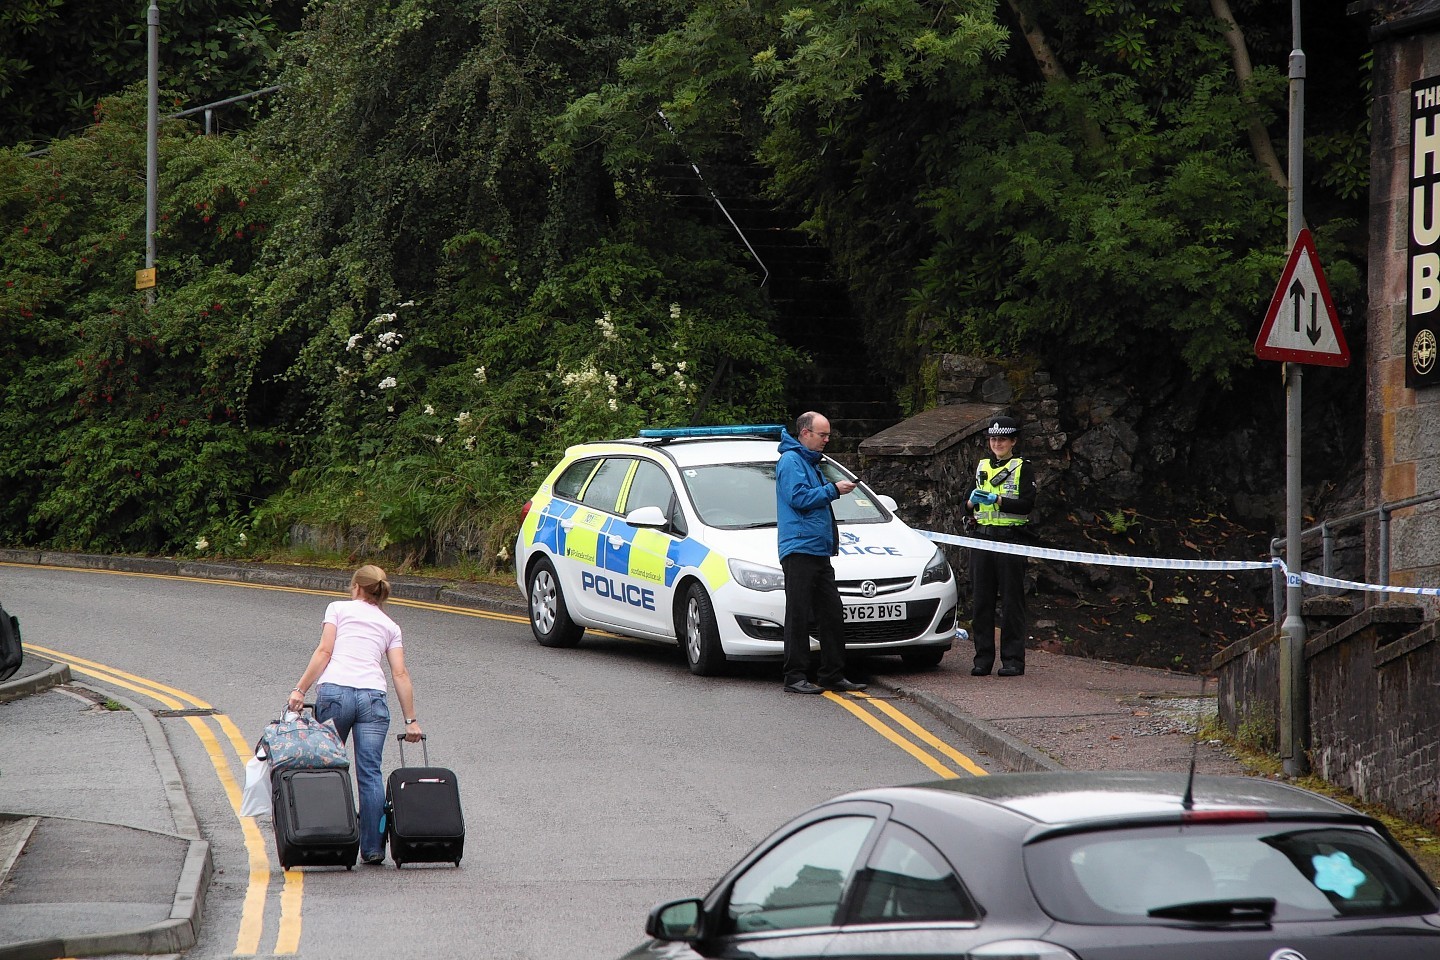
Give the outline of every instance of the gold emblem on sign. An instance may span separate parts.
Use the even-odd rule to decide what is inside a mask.
[[[1435,366],[1437,355],[1437,342],[1434,333],[1429,329],[1421,329],[1412,342],[1411,359],[1412,366],[1416,373],[1422,375],[1428,375]]]

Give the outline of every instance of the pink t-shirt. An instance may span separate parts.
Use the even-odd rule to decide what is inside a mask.
[[[381,608],[364,600],[333,601],[327,608],[323,623],[336,625],[335,648],[329,662],[318,679],[317,683],[331,683],[361,689],[387,690],[383,663],[389,648],[403,646],[401,629]]]

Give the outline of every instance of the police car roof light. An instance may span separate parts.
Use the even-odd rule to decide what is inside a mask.
[[[737,425],[667,428],[647,428],[639,431],[639,438],[668,440],[686,438],[726,436],[779,436],[784,427],[779,424],[764,424],[760,425]]]

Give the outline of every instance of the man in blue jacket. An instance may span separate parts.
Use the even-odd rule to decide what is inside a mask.
[[[830,505],[835,499],[856,489],[852,480],[826,481],[817,468],[831,434],[829,420],[816,412],[806,412],[796,420],[796,437],[782,431],[776,478],[779,556],[785,579],[786,605],[784,635],[784,690],[795,693],[818,694],[824,690],[859,691],[867,685],[845,679],[842,602],[836,584],[831,558],[838,553],[838,527]],[[820,649],[818,673],[811,662],[810,627],[813,621]]]

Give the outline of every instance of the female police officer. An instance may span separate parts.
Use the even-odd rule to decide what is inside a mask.
[[[973,634],[975,653],[972,675],[983,676],[991,673],[995,661],[997,593],[1000,610],[1000,677],[1024,675],[1027,628],[1024,592],[1025,557],[983,549],[971,550],[970,569],[974,598]],[[967,509],[974,513],[979,537],[1000,545],[1020,542],[1035,501],[1036,487],[1033,475],[1022,458],[1013,455],[1019,431],[1019,421],[1007,416],[993,417],[986,434],[993,457],[978,462],[974,487],[967,500]]]

